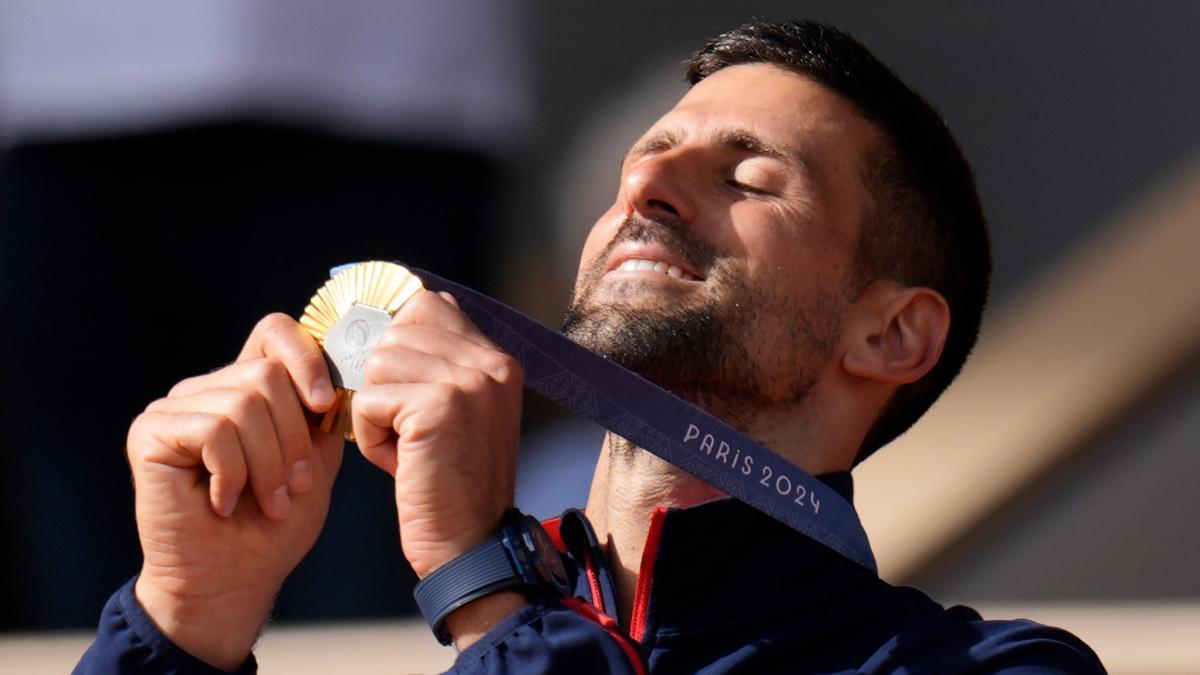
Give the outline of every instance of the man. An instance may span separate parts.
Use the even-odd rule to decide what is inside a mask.
[[[817,23],[749,24],[707,43],[688,66],[692,89],[634,145],[623,162],[619,193],[586,242],[565,332],[569,337],[651,379],[732,424],[849,498],[849,468],[917,419],[958,371],[978,332],[990,267],[986,232],[969,168],[938,116],[850,37]],[[512,489],[522,382],[519,366],[482,335],[447,295],[424,292],[403,307],[367,364],[367,384],[354,398],[354,429],[361,452],[394,477],[403,551],[426,587],[424,606],[438,633],[462,651],[455,668],[465,672],[988,672],[1026,668],[1052,672],[1104,672],[1095,655],[1072,635],[1025,621],[987,622],[967,608],[944,609],[914,589],[890,587],[869,571],[610,433],[606,439],[586,509],[547,524],[565,563],[538,586],[470,583],[473,560],[513,544]],[[80,665],[83,673],[124,664],[141,672],[254,670],[250,649],[284,579],[316,539],[341,454],[341,442],[306,425],[304,410],[327,410],[334,397],[319,350],[294,321],[278,314],[259,323],[236,364],[181,383],[134,422],[128,441],[145,561],[140,576],[116,594],[103,613],[100,636]]]

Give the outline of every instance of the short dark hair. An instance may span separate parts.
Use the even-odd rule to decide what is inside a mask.
[[[754,21],[709,40],[687,63],[687,80],[692,85],[728,66],[759,63],[774,65],[810,78],[853,103],[864,117],[880,128],[885,140],[867,152],[860,171],[871,202],[866,206],[855,256],[860,291],[876,279],[887,278],[911,286],[929,287],[940,293],[950,306],[951,322],[943,355],[931,371],[918,381],[898,388],[868,431],[856,461],[860,461],[908,429],[922,415],[956,377],[977,339],[992,271],[989,238],[972,171],[952,133],[934,107],[905,84],[858,41],[842,31],[814,21],[769,22]]]

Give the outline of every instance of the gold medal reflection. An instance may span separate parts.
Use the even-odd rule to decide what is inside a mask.
[[[342,317],[356,305],[364,305],[393,315],[415,294],[423,288],[419,279],[402,266],[389,262],[369,261],[348,267],[339,272],[317,291],[310,301],[299,321],[324,349],[326,336]],[[332,408],[321,417],[319,427],[326,432],[340,433],[348,440],[353,440],[351,419],[352,389],[336,386],[336,399]],[[332,371],[337,367],[327,351],[327,360]],[[336,383],[342,380],[337,373],[333,373]],[[363,367],[360,360],[356,367]]]

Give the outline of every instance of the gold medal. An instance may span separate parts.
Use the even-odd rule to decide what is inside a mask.
[[[340,433],[348,440],[352,440],[351,405],[354,392],[363,386],[365,360],[389,326],[393,315],[415,294],[423,288],[419,279],[402,266],[389,262],[369,261],[342,268],[312,297],[299,322],[323,348],[337,396],[333,407],[321,417],[320,427],[323,431]]]

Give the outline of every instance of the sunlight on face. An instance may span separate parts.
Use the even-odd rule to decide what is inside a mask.
[[[878,138],[878,131],[846,101],[812,81],[771,65],[729,67],[700,82],[632,147],[623,164],[619,191],[612,207],[598,220],[586,243],[565,330],[569,336],[697,402],[718,398],[758,407],[802,398],[828,363],[849,298],[855,242],[867,195],[858,174],[864,151]]]

